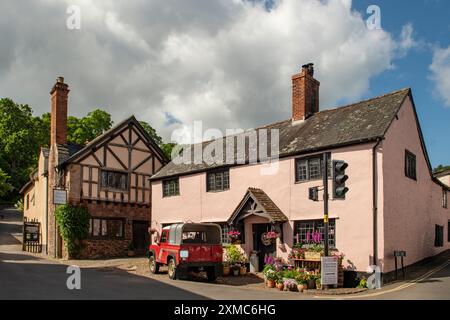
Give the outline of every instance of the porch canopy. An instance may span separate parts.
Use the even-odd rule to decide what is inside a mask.
[[[254,188],[250,187],[247,191],[237,207],[232,214],[227,223],[231,225],[236,225],[246,218],[253,215],[261,217],[267,219],[269,223],[278,226],[283,223],[288,221],[287,217],[277,206],[271,199],[262,189]]]

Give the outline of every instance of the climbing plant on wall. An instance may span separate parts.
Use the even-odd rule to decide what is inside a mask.
[[[65,243],[69,257],[78,258],[81,252],[82,246],[82,240],[87,237],[89,230],[90,215],[86,207],[77,207],[69,205],[58,206],[56,210],[56,219],[60,230],[61,236]]]

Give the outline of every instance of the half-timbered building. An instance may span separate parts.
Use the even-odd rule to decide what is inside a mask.
[[[67,142],[67,115],[68,85],[59,77],[51,92],[51,148],[42,148],[38,168],[33,174],[30,181],[23,189],[25,207],[24,214],[26,218],[38,220],[42,225],[41,240],[45,252],[56,257],[63,257],[67,256],[55,218],[55,210],[60,200],[55,198],[54,190],[62,190],[62,194],[67,193],[67,203],[73,206],[86,206],[91,216],[89,236],[84,242],[81,256],[87,258],[125,255],[130,247],[139,252],[145,252],[148,239],[148,230],[151,214],[151,187],[148,179],[166,163],[166,159],[162,151],[143,128],[134,116],[126,119],[84,146],[73,145]],[[33,202],[26,200],[32,198]]]

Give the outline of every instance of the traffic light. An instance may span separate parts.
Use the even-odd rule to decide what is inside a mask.
[[[318,189],[320,188],[316,187],[312,187],[310,188],[309,189],[309,200],[315,201],[319,201],[319,197],[318,194],[319,190]]]
[[[345,186],[345,182],[347,181],[348,177],[345,173],[345,171],[348,166],[348,165],[345,161],[337,160],[333,160],[332,164],[333,182],[333,198],[336,199],[345,199],[345,195],[349,190],[350,189]]]

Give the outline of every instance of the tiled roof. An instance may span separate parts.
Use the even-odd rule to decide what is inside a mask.
[[[341,146],[369,142],[383,137],[404,100],[410,93],[410,88],[401,90],[346,106],[322,111],[315,114],[306,120],[299,122],[294,122],[290,119],[258,128],[255,130],[268,129],[279,129],[279,145],[280,157],[316,151]],[[218,164],[208,164],[204,162],[187,164],[177,164],[171,161],[156,174],[151,179],[159,179],[171,176],[182,175],[202,171],[224,165]],[[219,140],[202,142],[202,149]],[[225,138],[222,138],[224,151],[224,159],[226,154],[225,147]],[[236,165],[236,141],[235,144],[235,163],[230,165]],[[248,151],[245,158],[248,164]],[[195,151],[195,145],[190,149]],[[233,138],[237,139],[238,135]]]
[[[230,223],[234,223],[234,221],[238,216],[241,212],[248,200],[251,198],[264,210],[264,213],[272,224],[273,223],[285,222],[289,220],[287,217],[278,207],[272,200],[262,189],[254,188],[249,187],[247,191],[243,198],[240,202],[228,221]]]

